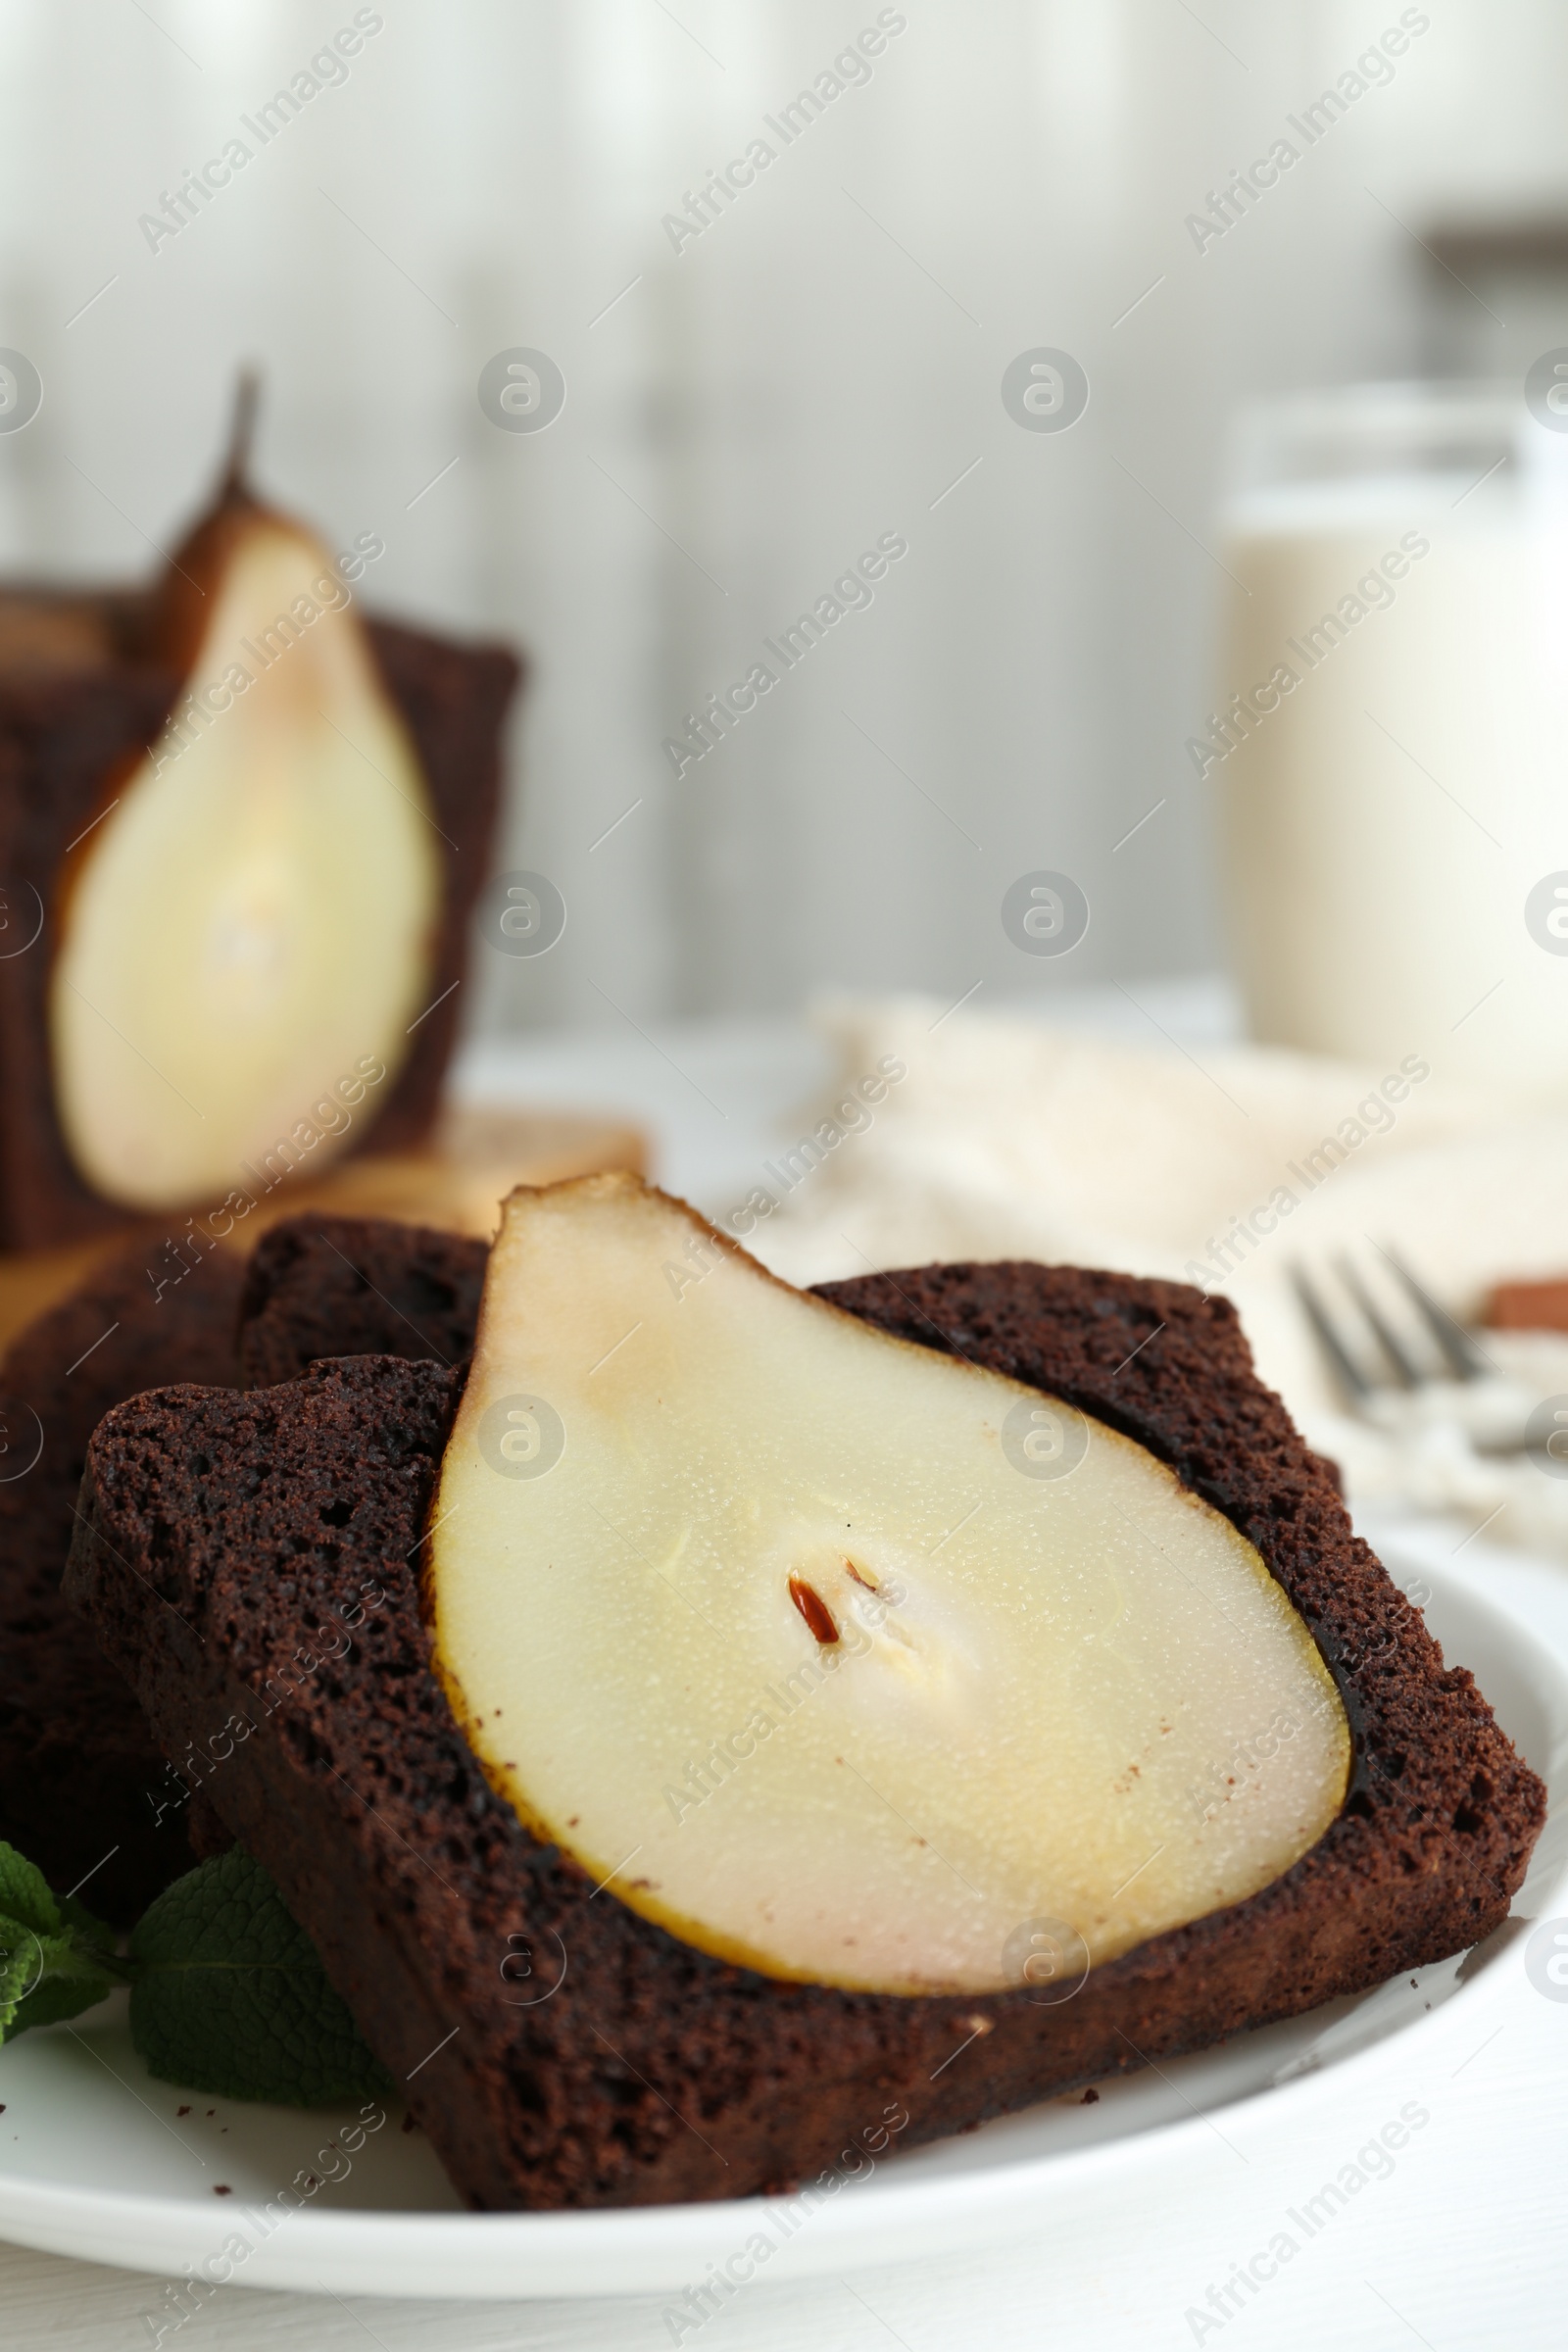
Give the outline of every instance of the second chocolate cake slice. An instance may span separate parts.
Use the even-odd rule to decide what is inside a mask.
[[[1231,1307],[1181,1286],[1028,1265],[935,1267],[830,1287],[831,1307],[773,1284],[715,1234],[623,1178],[514,1198],[469,1373],[386,1356],[318,1364],[305,1378],[241,1396],[175,1388],[121,1406],[93,1441],[68,1590],[231,1832],[269,1868],[466,2197],[480,2207],[635,2203],[771,2190],[824,2167],[851,2133],[926,2138],[1353,1991],[1474,1943],[1505,1916],[1544,1815],[1543,1788],[1349,1526],[1332,1481],[1254,1376]],[[738,1593],[765,1657],[793,1626],[802,1675],[702,1753],[670,1753],[663,1791],[600,1765],[696,1671],[728,1690]],[[676,1467],[737,1408],[728,1370],[694,1416],[689,1383],[736,1316],[774,1407],[756,1429],[757,1471],[689,1481]],[[900,1530],[879,1449],[919,1488],[952,1397],[956,1455],[985,1507],[965,1539],[958,1513],[888,1565]],[[1078,1821],[1062,1791],[1020,1807],[994,1722],[1041,1739],[1077,1708],[1065,1764],[1086,1773],[1105,1818]],[[800,1333],[816,1375],[853,1374],[778,1521],[766,1464],[816,1410],[776,1343]],[[988,1635],[987,1564],[1023,1594],[1003,1618],[1054,1697],[1033,1710],[997,1665],[965,1682]],[[516,1376],[551,1313],[552,1285],[565,1305],[556,1402]],[[753,1503],[767,1544],[702,1558],[701,1525]],[[831,1461],[834,1424],[859,1412],[876,1382],[858,1492]],[[1042,1582],[1014,1578],[1013,1507],[1040,1511]],[[1107,1528],[1103,1573],[1081,1575],[1052,1528]],[[1115,1840],[1158,1817],[1170,1834],[1122,1886]],[[705,1878],[704,1838],[752,1810],[771,1837],[730,1831],[729,1870]],[[1166,1762],[1201,1718],[1211,1769],[1184,1788]],[[585,1717],[570,1664],[604,1632],[603,1689]],[[629,1790],[643,1807],[644,1856],[604,1846]],[[768,1813],[786,1741],[795,1742],[801,1820]],[[1249,1713],[1216,1741],[1212,1693],[1230,1678]],[[668,1495],[700,1540],[651,1548]],[[616,1631],[624,1607],[633,1633],[668,1623],[642,1660]],[[597,1238],[586,1283],[572,1254],[585,1218]],[[995,1797],[963,1797],[936,1835],[947,1781]],[[604,1520],[602,1538],[573,1533],[578,1495]],[[951,1716],[970,1743],[930,1746]]]
[[[466,1236],[380,1219],[302,1215],[282,1222],[261,1240],[248,1262],[239,1307],[239,1351],[244,1386],[260,1388],[296,1378],[318,1358],[385,1352],[451,1365],[468,1356],[473,1341],[489,1247]]]
[[[105,1411],[141,1390],[181,1379],[221,1387],[239,1383],[235,1334],[243,1269],[237,1256],[215,1252],[159,1292],[147,1279],[151,1249],[131,1250],[111,1261],[22,1332],[0,1359],[0,1836],[33,1860],[59,1894],[77,1888],[106,1920],[128,1927],[158,1891],[191,1866],[185,1786],[171,1773],[129,1688],[61,1594],[88,1442]]]
[[[242,400],[235,447],[218,496],[146,589],[80,592],[0,585],[0,1233],[3,1249],[52,1247],[150,1217],[220,1238],[283,1177],[363,1150],[406,1152],[432,1128],[463,1004],[470,919],[485,879],[501,788],[503,728],[523,669],[511,648],[459,640],[362,612],[360,584],[384,543],[372,532],[335,558],[314,531],[258,499],[244,475],[249,404]]]

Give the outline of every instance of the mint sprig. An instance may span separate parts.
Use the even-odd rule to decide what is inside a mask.
[[[132,2042],[154,2076],[186,2088],[237,2099],[311,2107],[387,2095],[393,2084],[361,2036],[305,1932],[291,1916],[271,1876],[237,1847],[197,1867],[157,1896],[131,1935],[127,1952],[117,1954],[114,1934],[72,1897],[56,1898],[35,1866],[0,1840],[0,2044],[30,2028],[63,2022],[97,2004],[120,1983],[129,1982]]]
[[[30,2028],[70,2019],[100,2002],[122,1978],[113,1933],[73,1897],[55,1898],[39,1871],[10,1845],[0,1840],[0,2043]]]

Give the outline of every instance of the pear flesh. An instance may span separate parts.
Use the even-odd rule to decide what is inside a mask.
[[[991,1992],[1091,1966],[1267,1886],[1315,1843],[1344,1803],[1351,1749],[1343,1704],[1308,1632],[1251,1544],[1136,1443],[1033,1390],[897,1339],[776,1280],[680,1204],[621,1175],[513,1194],[490,1261],[473,1364],[433,1502],[425,1571],[439,1675],[486,1773],[524,1822],[623,1902],[696,1946],[775,1977],[900,1993]]]
[[[301,527],[257,506],[223,540],[223,563],[206,583],[205,625],[174,718],[177,726],[134,768],[88,838],[68,884],[48,1000],[55,1101],[65,1138],[80,1173],[105,1197],[145,1209],[221,1194],[282,1144],[311,1150],[313,1172],[340,1146],[351,1124],[333,1092],[347,1079],[371,1116],[409,1051],[408,1026],[425,1005],[443,884],[425,785],[410,741],[380,683],[366,635],[326,551]]]

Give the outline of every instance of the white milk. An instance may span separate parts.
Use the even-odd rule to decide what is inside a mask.
[[[1396,1067],[1414,1054],[1440,1074],[1536,1097],[1568,1096],[1568,955],[1549,952],[1526,930],[1525,899],[1544,876],[1568,868],[1568,521],[1559,481],[1568,446],[1519,411],[1515,455],[1478,487],[1487,457],[1455,466],[1452,442],[1433,465],[1262,486],[1232,503],[1220,555],[1243,586],[1230,588],[1221,661],[1235,749],[1210,724],[1198,728],[1193,754],[1218,789],[1222,858],[1237,970],[1255,1037]]]

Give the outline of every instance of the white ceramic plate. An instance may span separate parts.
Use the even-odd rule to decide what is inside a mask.
[[[353,2133],[353,2114],[228,2105],[152,2082],[133,2053],[117,1999],[74,2025],[26,2035],[0,2053],[0,2235],[35,2247],[183,2280],[191,2274],[252,2285],[366,2294],[507,2299],[676,2291],[738,2255],[769,2281],[938,2254],[1012,2236],[1042,2220],[1069,2188],[1122,2192],[1130,2180],[1180,2167],[1225,2110],[1260,2100],[1284,2124],[1308,2102],[1348,2096],[1354,2073],[1396,2035],[1409,2039],[1484,2007],[1518,1964],[1505,1956],[1527,1920],[1568,1909],[1568,1677],[1524,1625],[1452,1576],[1423,1566],[1433,1596],[1425,1612],[1450,1662],[1471,1666],[1505,1729],[1548,1785],[1553,1811],[1512,1920],[1471,1954],[1102,2089],[1099,2103],[1052,2102],[965,2136],[876,2162],[807,2213],[774,2200],[585,2213],[477,2216],[461,2209],[422,2134],[403,2132],[398,2109],[349,2158],[328,2144]],[[318,2181],[298,2211],[265,2210],[286,2183]],[[743,2252],[760,2233],[770,2242],[766,2257]]]

